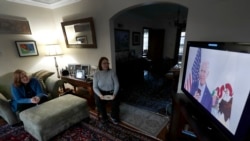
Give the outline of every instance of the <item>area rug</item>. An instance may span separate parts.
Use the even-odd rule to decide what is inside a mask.
[[[159,134],[164,127],[166,127],[169,121],[169,117],[146,110],[139,108],[136,107],[125,103],[121,103],[120,108],[120,115],[121,121],[133,127],[134,128],[144,132],[146,134],[148,134],[155,137]]]
[[[172,99],[171,96],[173,92],[173,90],[171,86],[171,82],[170,82],[165,79],[161,77],[154,77],[149,73],[145,78],[145,79],[144,83],[141,83],[135,84],[128,88],[120,89],[120,94],[122,98],[122,102],[147,110],[164,115],[170,116],[170,114],[167,108],[172,103]]]
[[[148,136],[136,131],[119,125],[115,125],[111,123],[108,123],[104,125],[94,117],[90,115],[90,119],[88,122],[84,121],[74,125],[68,129],[51,139],[51,141],[159,141],[159,139]],[[23,125],[18,125],[14,127],[13,127],[9,125],[4,121],[0,117],[0,141],[35,141],[37,140],[30,135],[30,134],[25,131]]]

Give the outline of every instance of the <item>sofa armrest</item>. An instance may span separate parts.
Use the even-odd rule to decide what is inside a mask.
[[[46,79],[45,82],[46,88],[49,93],[49,99],[51,99],[55,98],[59,96],[58,93],[59,88],[62,87],[63,87],[64,83],[63,80],[58,79],[56,78],[50,77]]]
[[[15,113],[13,112],[11,108],[10,101],[6,99],[7,98],[0,93],[0,115],[8,124],[13,125],[19,122],[20,121],[17,117]]]

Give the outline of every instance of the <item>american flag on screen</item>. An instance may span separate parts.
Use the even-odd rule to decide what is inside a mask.
[[[196,56],[194,60],[193,65],[191,70],[191,74],[189,71],[189,73],[186,80],[185,79],[185,84],[184,86],[186,90],[190,92],[192,85],[193,82],[198,81],[199,77],[199,72],[201,60],[201,49],[200,47],[197,51]]]

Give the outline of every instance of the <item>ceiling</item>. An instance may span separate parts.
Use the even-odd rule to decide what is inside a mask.
[[[161,4],[154,4],[138,7],[130,10],[126,12],[128,13],[140,16],[151,19],[166,19],[166,18],[170,20],[176,20],[174,19],[179,18],[185,20],[186,20],[188,12],[188,10],[187,8],[177,4],[163,3],[159,3]]]
[[[188,10],[187,8],[177,4],[169,3],[160,3],[156,4],[151,4],[133,8],[127,11],[126,14],[131,14],[136,15],[147,18],[152,19],[164,19],[173,20],[182,19],[182,21],[186,21]],[[8,0],[6,1],[29,5],[41,7],[51,9],[53,9],[68,5],[81,1],[82,0]]]
[[[174,19],[177,17],[181,17],[181,19],[186,19],[188,11],[187,8],[184,7],[177,4],[165,3],[158,3],[160,4],[155,4],[145,5],[140,7],[134,8],[126,12],[136,15],[141,16],[142,16],[146,18],[155,19],[163,19],[167,17],[169,18],[167,19]],[[81,1],[82,0],[8,0],[6,1],[29,5],[41,7],[51,9],[53,9],[68,5]]]
[[[51,9],[53,9],[68,5],[81,1],[82,0],[6,0],[10,2],[14,2],[16,3],[29,5],[41,7]]]

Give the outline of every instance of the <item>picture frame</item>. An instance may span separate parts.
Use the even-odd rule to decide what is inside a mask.
[[[68,70],[70,75],[72,76],[76,76],[75,75],[77,71],[77,70],[81,70],[81,64],[68,64],[68,66],[67,70]]]
[[[85,75],[89,75],[90,65],[86,64],[82,64],[81,67],[82,71],[83,69],[85,73]]]
[[[90,66],[89,64],[68,64],[68,68],[67,68],[69,72],[70,75],[76,77],[77,73],[79,74],[77,75],[82,75],[80,73],[84,74],[84,76],[88,76],[89,72]]]
[[[75,77],[79,79],[85,79],[85,74],[84,70],[78,70],[80,69],[76,70],[76,74]]]
[[[129,50],[130,37],[129,34],[130,34],[129,30],[121,29],[115,29],[115,50],[118,51],[124,51]]]
[[[39,51],[38,53],[36,42],[33,40],[28,40],[26,41],[15,41],[16,46],[18,53],[20,57],[36,56],[40,55],[39,54]]]
[[[70,75],[74,75],[75,73],[75,64],[68,64],[68,66],[67,70],[68,70]]]
[[[88,44],[87,36],[86,35],[84,36],[78,36],[76,37],[76,41],[82,44]]]
[[[140,45],[140,32],[133,32],[132,35],[132,45]]]
[[[21,17],[17,17],[5,15],[0,15],[0,33],[3,34],[31,34],[31,30],[29,24],[29,23],[26,19],[26,18]]]
[[[80,70],[81,70],[81,64],[75,64],[74,68],[75,70],[73,71]]]

